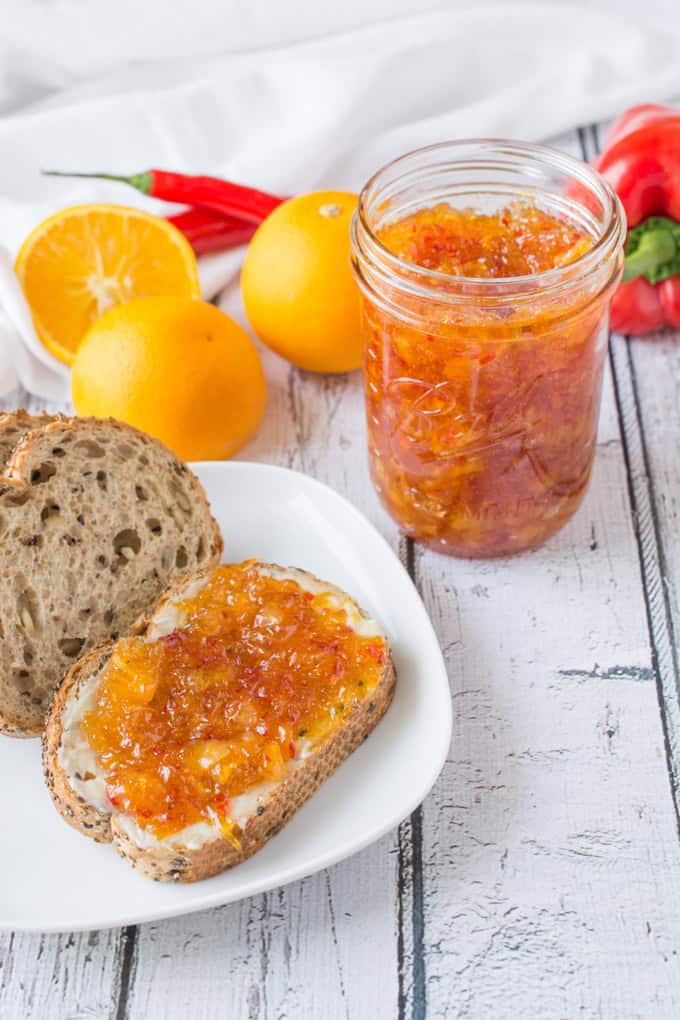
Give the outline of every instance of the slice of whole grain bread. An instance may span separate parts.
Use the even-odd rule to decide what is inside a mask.
[[[182,462],[160,443],[132,427],[109,419],[57,419],[25,431],[0,480],[0,731],[17,736],[39,735],[55,688],[75,659],[98,642],[125,632],[175,577],[199,566],[218,563],[223,543],[200,483]],[[28,423],[20,418],[9,424],[16,436]]]
[[[103,669],[116,645],[109,641],[91,650],[68,671],[52,703],[43,741],[43,766],[47,785],[59,813],[74,828],[98,842],[109,842],[145,876],[161,881],[190,882],[210,877],[247,859],[272,838],[351,753],[364,741],[390,706],[396,681],[389,648],[378,683],[357,701],[332,732],[280,780],[247,793],[248,805],[235,830],[237,841],[230,840],[214,828],[198,835],[193,829],[159,841],[124,814],[115,811],[106,797],[105,777],[92,752],[78,731],[80,721],[93,702]],[[209,581],[212,570],[199,570],[177,580],[133,629],[152,641],[181,625],[181,619],[174,616],[176,604],[195,595]],[[294,579],[303,587],[330,594],[348,612],[348,625],[357,627],[369,621],[382,636],[382,631],[344,591],[297,568],[283,568],[270,564],[257,564],[257,568],[275,577]]]

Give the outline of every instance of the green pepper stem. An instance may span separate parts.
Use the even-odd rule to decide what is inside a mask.
[[[625,257],[622,282],[627,282],[640,276],[647,274],[669,262],[678,254],[678,246],[672,231],[666,227],[661,225],[643,232],[636,250]]]
[[[133,187],[137,190],[146,195],[151,193],[153,181],[152,174],[148,171],[127,176],[100,172],[66,172],[55,170],[42,170],[42,174],[46,176],[52,176],[72,178],[83,178],[107,180],[125,183]]]

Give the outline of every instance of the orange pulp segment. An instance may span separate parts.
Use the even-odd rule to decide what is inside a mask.
[[[201,297],[195,256],[187,240],[174,226],[162,218],[137,209],[114,205],[86,204],[64,209],[39,224],[24,241],[16,260],[15,269],[30,308],[38,337],[47,349],[62,362],[71,365],[81,340],[91,325],[109,308],[138,298],[156,296]]]

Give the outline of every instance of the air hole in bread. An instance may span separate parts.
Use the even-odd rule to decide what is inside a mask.
[[[26,645],[23,650],[23,658],[26,665],[31,665],[34,659],[34,654],[32,648],[28,645]]]
[[[129,444],[125,443],[118,443],[116,449],[119,455],[125,460],[129,459],[133,456],[135,451],[133,449]]]
[[[112,609],[109,609],[104,612],[103,617],[104,622],[108,627],[113,622],[113,618],[114,614]]]
[[[38,468],[32,469],[30,475],[30,484],[35,485],[42,484],[47,481],[56,474],[56,467],[50,461],[45,461],[40,464]]]
[[[138,459],[138,463],[143,467],[148,467],[150,463],[149,459],[145,454],[141,454]]]
[[[23,544],[30,547],[41,547],[43,543],[43,536],[39,534],[33,534],[22,540]]]
[[[162,533],[162,526],[160,520],[154,517],[146,519],[146,525],[152,534],[159,535]]]
[[[12,684],[22,693],[28,693],[33,689],[34,683],[33,679],[29,671],[25,669],[15,669],[12,673]]]
[[[197,545],[196,552],[196,558],[198,563],[201,563],[205,557],[205,545],[203,537],[200,537]]]
[[[47,524],[48,520],[54,523],[54,519],[59,516],[60,510],[60,506],[54,502],[50,504],[47,504],[42,508],[40,516],[43,524]]]
[[[89,439],[82,439],[74,444],[74,449],[82,453],[89,458],[99,458],[105,456],[105,451],[102,445]]]
[[[74,658],[78,656],[84,644],[84,638],[65,638],[58,641],[58,646],[63,655],[69,658]]]
[[[16,603],[17,617],[19,625],[25,634],[30,637],[39,631],[40,627],[40,622],[38,610],[38,600],[36,595],[32,588],[25,586],[18,594]],[[18,577],[19,582],[25,584],[25,579]]]
[[[100,489],[105,492],[107,491],[107,476],[105,471],[99,470],[96,475],[96,481]]]
[[[79,613],[79,618],[84,621],[87,621],[90,617],[93,611],[92,607],[84,607]]]
[[[136,484],[135,489],[136,497],[138,501],[148,501],[148,495],[146,491],[142,485]]]
[[[113,543],[113,547],[116,554],[126,559],[130,559],[139,553],[141,546],[141,540],[136,530],[132,529],[124,529],[114,536]]]
[[[175,560],[177,568],[182,568],[186,566],[188,562],[188,557],[186,549],[182,544],[177,550]]]
[[[61,458],[65,456],[66,452],[62,447],[58,446],[53,448],[51,452],[52,456],[57,458]]]

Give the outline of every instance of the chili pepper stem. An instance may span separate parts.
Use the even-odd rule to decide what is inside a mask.
[[[153,182],[152,174],[147,171],[138,173],[131,175],[119,175],[102,172],[69,172],[54,170],[43,170],[41,175],[71,178],[80,178],[97,179],[114,181],[128,184],[145,195],[149,195],[151,193]]]

